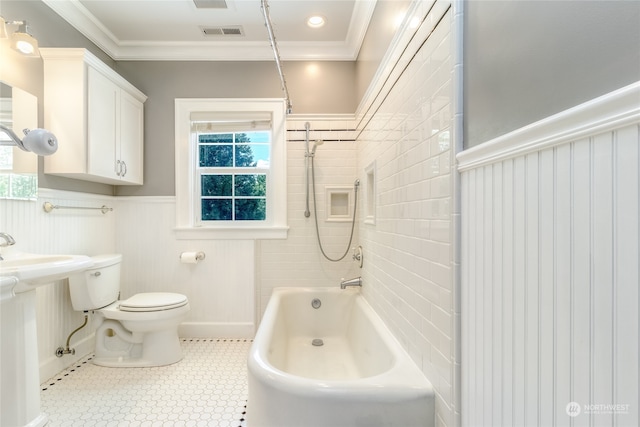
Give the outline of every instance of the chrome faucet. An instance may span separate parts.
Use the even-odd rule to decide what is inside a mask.
[[[361,277],[355,277],[357,278],[347,279],[349,280],[342,279],[340,286],[341,289],[346,289],[346,287],[356,287],[354,286],[361,287],[362,285],[362,281]]]
[[[0,238],[4,239],[5,241],[4,243],[0,243],[0,247],[5,247],[15,245],[16,243],[15,239],[10,235],[9,234],[4,232],[0,232]]]
[[[14,238],[10,235],[9,234],[4,232],[0,232],[0,237],[5,241],[2,243],[0,243],[0,247],[6,247],[11,246],[16,244],[16,242]],[[0,255],[0,260],[4,260],[1,254]]]

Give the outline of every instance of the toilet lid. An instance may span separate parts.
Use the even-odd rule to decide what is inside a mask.
[[[120,302],[119,308],[123,311],[134,312],[145,312],[167,310],[180,307],[186,305],[188,301],[185,295],[174,293],[161,293],[143,293],[137,294],[126,300]]]

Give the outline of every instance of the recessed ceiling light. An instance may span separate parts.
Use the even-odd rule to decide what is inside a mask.
[[[307,20],[307,25],[312,28],[319,28],[325,25],[326,21],[326,17],[319,15],[313,15],[315,16],[310,16]]]

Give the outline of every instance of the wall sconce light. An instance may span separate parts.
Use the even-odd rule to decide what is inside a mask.
[[[26,56],[39,57],[38,43],[37,40],[31,35],[29,27],[26,21],[6,21],[4,18],[0,17],[0,38],[10,38],[10,43],[12,48]],[[7,31],[7,25],[12,25],[17,26],[17,30],[9,35]]]
[[[41,156],[45,156],[53,154],[57,151],[58,145],[57,138],[50,132],[44,129],[36,129],[32,130],[26,129],[23,130],[25,136],[22,140],[9,128],[3,125],[0,125],[0,145],[15,145],[24,151],[31,152]]]

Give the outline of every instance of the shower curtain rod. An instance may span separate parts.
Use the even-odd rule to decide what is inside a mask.
[[[282,90],[284,91],[287,107],[287,114],[291,114],[292,110],[292,106],[284,74],[282,68],[280,56],[279,51],[273,30],[268,8],[269,8],[267,0],[261,0],[261,7],[265,21],[265,26],[267,27],[270,43],[272,47],[278,72],[281,82]]]

